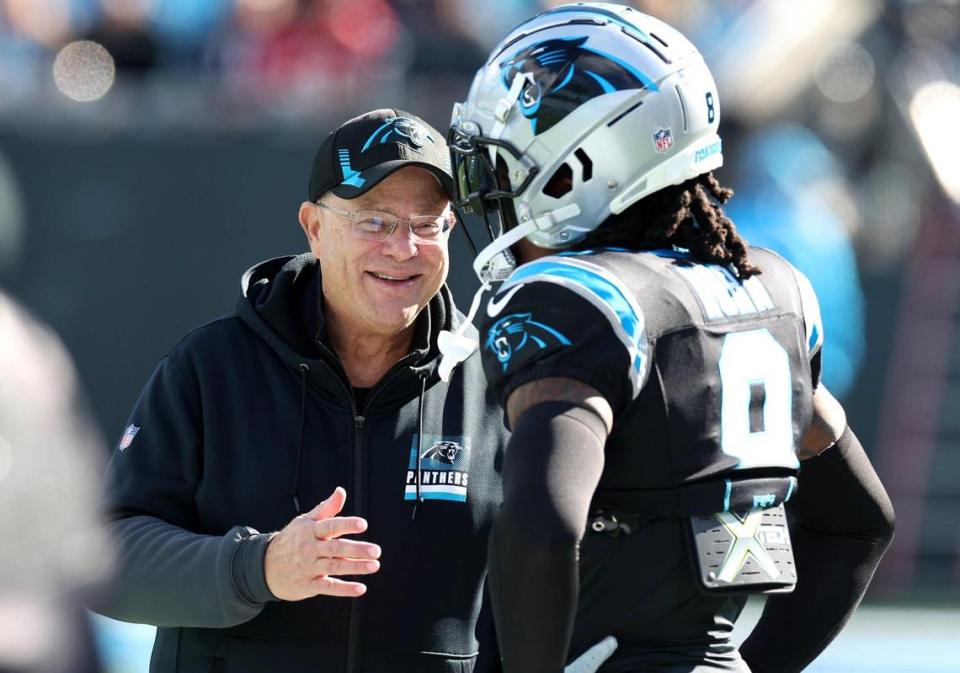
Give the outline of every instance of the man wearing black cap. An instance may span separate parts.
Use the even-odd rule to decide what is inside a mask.
[[[298,213],[311,253],[262,262],[245,273],[236,312],[191,332],[164,357],[138,401],[107,469],[106,502],[121,556],[115,598],[104,613],[116,618],[159,625],[150,671],[468,672],[472,669],[490,620],[480,612],[486,541],[500,495],[498,468],[504,439],[500,414],[487,394],[480,362],[472,357],[457,368],[447,384],[438,375],[437,335],[463,321],[444,283],[448,268],[447,238],[456,221],[450,211],[451,176],[444,136],[413,115],[397,110],[378,110],[348,121],[324,141],[315,157],[308,199]]]

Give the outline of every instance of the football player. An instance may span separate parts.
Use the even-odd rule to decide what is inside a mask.
[[[839,403],[820,385],[822,328],[816,297],[807,279],[777,254],[746,245],[721,207],[732,195],[712,174],[722,163],[719,98],[712,76],[696,48],[677,31],[653,18],[619,4],[583,3],[552,8],[518,27],[497,46],[477,74],[466,101],[455,106],[450,136],[460,207],[482,217],[493,240],[474,261],[484,289],[503,282],[481,312],[481,350],[488,380],[505,409],[513,431],[505,456],[503,504],[490,541],[489,581],[505,673],[556,673],[592,645],[612,635],[618,644],[602,671],[798,671],[817,656],[854,612],[892,535],[893,509]],[[748,594],[770,593],[760,622],[739,653],[729,637]],[[440,346],[451,362],[471,350],[462,333],[444,333]]]

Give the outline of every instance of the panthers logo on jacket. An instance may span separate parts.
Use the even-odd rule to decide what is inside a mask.
[[[449,441],[442,441],[437,443],[424,453],[424,458],[431,459],[453,465],[458,454],[462,451],[462,447],[457,442]]]
[[[582,104],[592,98],[619,90],[642,89],[657,90],[656,84],[648,77],[629,64],[613,56],[586,47],[587,36],[546,40],[526,48],[500,63],[502,81],[508,90],[518,72],[529,76],[520,98],[520,108],[524,116],[530,121],[535,135],[545,132]]]
[[[410,501],[419,498],[423,500],[441,500],[457,502],[466,502],[469,476],[470,458],[470,435],[446,436],[424,435],[421,442],[419,436],[413,435],[405,484],[404,499]],[[423,451],[418,462],[417,456],[422,442]]]

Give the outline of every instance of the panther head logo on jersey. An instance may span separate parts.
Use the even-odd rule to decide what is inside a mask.
[[[540,349],[556,344],[567,346],[571,343],[565,336],[556,330],[542,323],[533,320],[530,313],[507,315],[496,322],[489,330],[485,347],[495,353],[504,371],[506,371],[514,354],[522,350],[532,343]]]
[[[520,108],[524,116],[530,120],[535,135],[547,131],[585,101],[604,94],[627,89],[656,88],[650,80],[630,65],[613,57],[583,46],[588,37],[550,39],[532,45],[499,64],[504,85],[509,89],[518,72],[530,75],[520,97]]]
[[[450,441],[442,441],[436,443],[423,454],[424,459],[430,459],[449,464],[454,464],[456,458],[462,449],[458,443]]]

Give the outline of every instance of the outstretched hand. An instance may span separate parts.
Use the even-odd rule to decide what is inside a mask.
[[[367,590],[363,583],[339,579],[338,576],[367,575],[379,570],[380,547],[375,544],[342,538],[367,531],[367,521],[359,517],[339,517],[346,500],[346,491],[338,486],[329,497],[308,512],[295,518],[270,541],[265,556],[265,574],[267,585],[273,595],[282,600],[295,601],[319,595],[350,597],[360,596]]]

